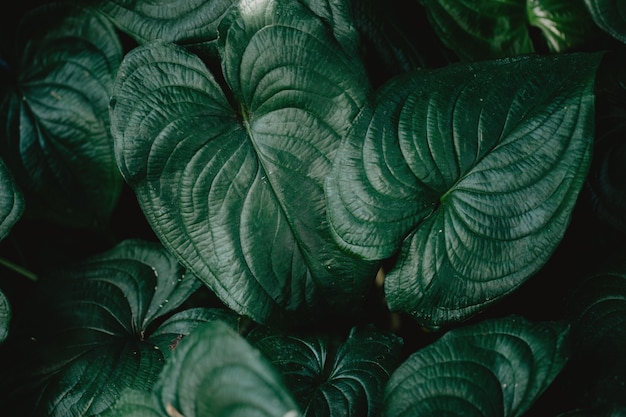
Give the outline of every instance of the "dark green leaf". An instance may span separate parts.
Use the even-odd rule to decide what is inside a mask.
[[[465,318],[512,291],[543,266],[558,245],[570,221],[571,212],[589,167],[593,130],[593,82],[599,55],[574,54],[549,57],[528,57],[468,65],[458,64],[434,71],[418,71],[390,82],[379,92],[375,105],[363,111],[344,143],[326,186],[330,222],[339,244],[366,259],[382,259],[398,254],[398,260],[385,279],[386,299],[391,309],[407,312],[424,324],[437,326]]]
[[[16,49],[21,59],[19,64],[14,65],[18,86],[2,103],[1,113],[6,135],[0,143],[4,159],[24,193],[29,215],[53,220],[66,225],[95,228],[106,226],[121,191],[122,179],[115,163],[108,113],[108,104],[116,71],[121,60],[121,45],[112,25],[92,10],[75,6],[48,5],[31,12],[21,24]]]
[[[597,272],[591,274],[578,284],[568,299],[569,312],[575,323],[572,330],[581,355],[593,355],[599,358],[611,358],[610,352],[621,353],[626,349],[626,263],[620,255],[616,260],[607,261],[607,264],[597,268]]]
[[[568,52],[588,43],[595,35],[595,26],[583,0],[530,0],[525,2],[530,26],[540,29],[542,36],[542,41],[546,43],[549,51],[555,53]],[[537,49],[545,49],[538,46]]]
[[[153,390],[162,415],[193,417],[215,416],[232,417],[297,417],[301,415],[296,404],[276,369],[264,358],[262,354],[229,326],[220,321],[214,321],[199,327],[182,341],[166,364]]]
[[[382,415],[386,417],[443,415],[450,416],[493,416],[514,417],[521,416],[547,388],[566,363],[568,352],[566,342],[569,328],[563,323],[558,322],[532,323],[520,317],[512,316],[499,319],[492,319],[453,330],[445,334],[437,341],[413,354],[392,374],[386,389]]]
[[[109,251],[78,263],[49,273],[40,279],[36,294],[29,300],[28,317],[19,327],[22,331],[17,347],[26,363],[19,363],[7,388],[24,397],[16,396],[22,403],[14,405],[36,410],[36,415],[55,416],[79,416],[96,414],[107,409],[125,388],[149,389],[162,367],[165,359],[176,346],[169,346],[202,322],[197,316],[178,317],[174,314],[165,330],[157,330],[163,316],[170,314],[202,283],[186,272],[159,243],[130,240],[121,243]],[[154,343],[151,339],[153,331],[156,335]]]
[[[172,45],[158,42],[133,50],[123,61],[111,106],[112,121],[118,160],[122,173],[134,189],[145,215],[162,241],[231,308],[260,322],[275,319],[295,320],[327,302],[341,309],[363,299],[377,266],[346,255],[335,244],[327,227],[323,183],[341,139],[365,100],[369,88],[360,61],[342,49],[325,23],[297,2],[264,0],[243,2],[225,18],[220,26],[219,49],[226,80],[238,102],[238,111],[232,109],[220,87],[199,57]]]
[[[217,39],[217,27],[221,19],[231,6],[239,2],[232,0],[178,0],[163,2],[157,2],[146,0],[138,0],[130,2],[119,0],[98,0],[98,9],[109,17],[114,23],[138,42],[143,43],[158,39],[186,44],[195,44],[213,42]]]
[[[131,389],[126,389],[120,396],[113,406],[108,409],[98,417],[170,417],[178,417],[175,415],[169,415],[159,410],[158,406],[155,402],[153,397],[150,391],[135,390]]]
[[[351,331],[347,339],[336,346],[339,342],[331,339],[328,335],[318,336],[312,334],[300,335],[290,335],[263,328],[255,329],[248,338],[254,346],[258,347],[278,369],[282,374],[304,413],[307,417],[318,416],[376,416],[379,409],[384,386],[390,375],[399,363],[402,341],[396,336],[382,332],[370,327],[355,327]]]
[[[623,1],[605,0],[585,0],[585,3],[597,25],[606,32],[621,42],[626,43],[626,5]]]
[[[549,50],[553,52],[563,52],[585,43],[593,30],[592,22],[582,0],[489,0],[485,1],[459,0],[420,0],[427,10],[430,21],[444,43],[462,59],[472,61],[507,57],[534,52],[538,50]],[[538,28],[544,36],[540,39],[533,39],[531,26]]]
[[[11,173],[2,159],[0,159],[0,241],[4,239],[10,232],[15,223],[21,218],[24,210],[24,203],[23,194],[15,182]]]
[[[0,344],[2,344],[6,338],[9,332],[9,327],[11,319],[11,307],[9,301],[4,293],[0,289]]]

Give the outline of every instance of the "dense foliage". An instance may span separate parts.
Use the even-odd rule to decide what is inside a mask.
[[[626,74],[623,63],[626,38],[626,10],[621,3],[604,0],[392,0],[192,0],[148,1],[87,0],[76,3],[28,1],[2,15],[0,105],[0,409],[16,416],[186,417],[203,416],[617,416],[626,414],[626,145]]]

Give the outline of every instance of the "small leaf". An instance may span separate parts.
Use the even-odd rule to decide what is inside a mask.
[[[201,285],[200,281],[184,270],[160,244],[128,239],[105,253],[48,273],[39,280],[36,292],[28,301],[28,315],[15,327],[21,330],[17,344],[11,346],[19,351],[22,359],[9,374],[13,377],[5,389],[16,404],[47,416],[92,415],[105,411],[125,388],[150,389],[171,350],[166,347],[177,337],[186,335],[202,321],[198,316],[172,316],[168,325],[173,333],[158,329],[162,317],[169,315]],[[150,340],[154,331],[155,341]]]
[[[391,81],[380,91],[374,104],[363,111],[345,140],[326,183],[329,220],[337,241],[343,248],[367,259],[383,259],[397,255],[395,266],[386,274],[385,293],[390,309],[409,313],[426,326],[438,326],[464,319],[511,292],[543,266],[559,244],[569,223],[572,210],[589,168],[593,133],[594,98],[593,94],[594,72],[600,56],[592,54],[563,55],[548,57],[535,56],[470,64],[459,64],[432,71],[417,71]]]
[[[10,232],[12,228],[22,216],[24,209],[24,203],[23,194],[15,182],[11,173],[2,159],[0,159],[0,241],[4,239]]]
[[[399,363],[402,340],[396,336],[379,331],[371,327],[356,327],[351,330],[347,340],[341,342],[332,340],[328,336],[304,335],[291,335],[274,331],[267,328],[257,328],[248,336],[248,340],[262,351],[282,374],[306,416],[376,416],[379,409],[382,397],[383,389],[390,375]]]
[[[115,163],[108,113],[108,104],[114,77],[122,57],[121,44],[113,27],[109,22],[89,8],[72,5],[51,4],[32,10],[21,23],[16,47],[21,61],[11,67],[17,78],[17,86],[2,104],[0,111],[6,135],[0,143],[0,150],[16,181],[23,191],[29,216],[41,218],[76,227],[100,228],[107,225],[122,189],[122,179]]]
[[[446,415],[518,417],[522,415],[546,389],[562,369],[568,359],[567,340],[569,328],[562,322],[532,323],[520,317],[511,316],[499,319],[493,319],[449,331],[438,340],[413,354],[392,374],[386,389],[382,417]]]
[[[229,326],[219,320],[200,326],[182,341],[168,361],[155,384],[153,391],[162,414],[170,416],[199,417],[213,415],[227,417],[244,416],[265,417],[297,417],[301,415],[297,405],[284,385],[282,378],[276,370],[259,352]]]

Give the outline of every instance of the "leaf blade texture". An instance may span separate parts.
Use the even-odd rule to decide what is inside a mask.
[[[2,119],[6,128],[6,136],[0,143],[4,158],[28,202],[27,213],[30,217],[41,218],[76,227],[97,229],[106,227],[121,193],[122,179],[116,166],[109,122],[108,104],[116,71],[122,58],[122,47],[113,26],[91,8],[73,5],[52,4],[39,7],[29,12],[20,23],[16,46],[18,61],[9,63],[17,79],[17,85],[2,103]]]
[[[389,417],[404,415],[420,416],[435,413],[448,413],[452,415],[493,416],[521,416],[547,388],[569,359],[568,337],[569,328],[565,322],[530,322],[518,315],[488,320],[449,331],[437,341],[411,355],[392,375],[386,389],[382,416]]]
[[[232,108],[219,84],[198,57],[170,44],[155,43],[131,52],[125,59],[113,98],[112,115],[118,165],[127,181],[132,185],[147,218],[161,240],[231,308],[260,322],[311,316],[310,311],[323,311],[320,304],[341,308],[361,299],[375,273],[375,264],[348,256],[336,246],[327,226],[323,181],[343,134],[365,99],[368,84],[359,61],[339,47],[338,41],[319,17],[293,2],[251,1],[242,3],[221,21],[218,47],[229,92],[234,96],[237,108]]]
[[[572,210],[590,165],[593,130],[593,81],[598,55],[565,55],[558,57],[525,57],[517,59],[450,66],[440,70],[415,72],[391,81],[372,105],[364,110],[346,138],[326,183],[329,219],[336,239],[344,248],[368,259],[398,257],[385,280],[385,292],[390,309],[409,313],[426,326],[438,326],[466,318],[510,292],[541,268],[558,245],[568,225]],[[569,78],[571,66],[577,66],[580,77]]]

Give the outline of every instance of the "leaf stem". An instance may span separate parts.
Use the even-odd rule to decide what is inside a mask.
[[[4,258],[0,257],[0,264],[8,268],[29,279],[34,282],[38,281],[37,275],[30,271]]]

